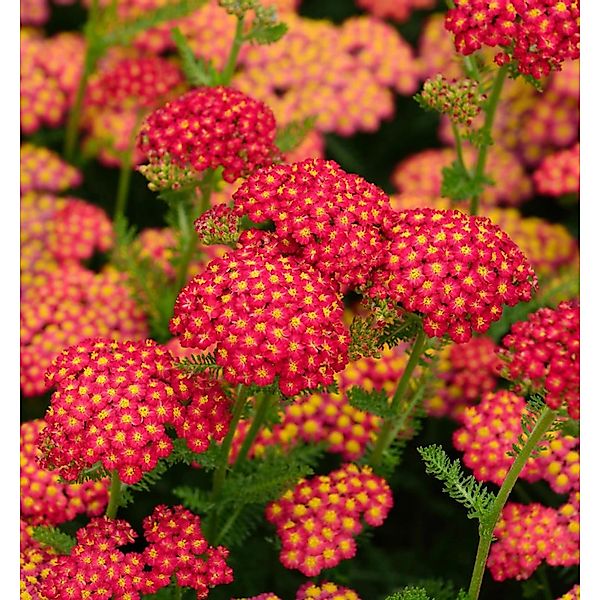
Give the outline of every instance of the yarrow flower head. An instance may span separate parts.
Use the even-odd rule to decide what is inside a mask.
[[[414,209],[400,212],[391,231],[386,264],[375,274],[373,287],[367,291],[372,298],[388,298],[400,304],[405,310],[422,315],[424,331],[429,337],[441,337],[447,334],[454,342],[463,343],[470,339],[473,331],[483,333],[501,316],[504,304],[511,306],[530,299],[537,280],[530,265],[514,242],[487,218],[469,216],[458,211],[425,209]]]
[[[254,222],[273,220],[277,237],[284,241],[289,252],[297,254],[320,271],[339,282],[340,286],[359,286],[367,281],[372,270],[381,263],[385,240],[383,227],[390,223],[391,213],[388,197],[381,189],[356,175],[346,173],[336,162],[319,159],[308,159],[298,163],[271,166],[256,172],[243,183],[233,195],[235,212],[240,216],[246,215]]]
[[[544,308],[528,315],[527,321],[515,323],[510,332],[502,341],[503,348],[499,355],[507,362],[501,373],[503,377],[517,383],[517,390],[533,391],[543,394],[546,405],[555,410],[565,406],[571,418],[578,419],[580,410],[580,377],[579,373],[580,351],[580,322],[579,305],[577,301],[561,302],[556,309]]]
[[[432,9],[435,5],[435,0],[357,0],[356,4],[360,7],[368,11],[377,17],[384,19],[388,18],[398,22],[403,22],[407,20],[414,10],[425,9]]]
[[[70,484],[61,482],[58,473],[43,469],[36,463],[39,452],[38,441],[45,424],[43,420],[35,420],[21,424],[20,479],[21,518],[32,524],[46,524],[55,525],[72,520],[78,515],[99,516],[108,502],[108,479],[96,481],[87,481],[81,484]]]
[[[353,590],[336,584],[332,582],[323,582],[319,584],[307,582],[298,589],[296,596],[296,600],[360,600],[358,594]]]
[[[317,476],[307,480],[301,480],[295,488],[286,492],[280,500],[270,503],[266,510],[267,520],[275,525],[282,544],[280,560],[285,567],[298,570],[308,577],[318,575],[323,569],[335,566],[343,559],[352,558],[356,552],[355,536],[363,530],[361,515],[370,526],[381,526],[392,505],[392,493],[385,480],[373,474],[369,467],[359,467],[351,463],[325,476]]]
[[[332,383],[334,373],[342,369],[347,361],[348,333],[342,321],[343,310],[340,298],[329,282],[317,271],[294,257],[282,255],[272,235],[252,230],[245,233],[246,244],[220,258],[215,259],[180,292],[175,305],[170,331],[180,338],[182,346],[205,349],[216,343],[216,363],[224,369],[224,378],[231,383],[269,385],[277,378],[282,394],[293,396],[302,390]]]
[[[160,459],[170,454],[174,444],[164,428],[170,424],[193,452],[206,451],[212,439],[219,441],[226,435],[230,418],[228,401],[217,385],[201,376],[189,378],[173,367],[172,355],[150,340],[139,342],[119,342],[102,339],[89,339],[66,349],[56,358],[47,374],[48,382],[56,388],[46,416],[47,428],[43,430],[40,445],[44,453],[41,466],[56,469],[66,479],[75,479],[82,470],[100,462],[107,471],[116,470],[123,483],[132,484],[140,480],[144,472],[152,470]]]
[[[149,544],[142,556],[151,571],[144,573],[146,579],[144,589],[145,593],[154,593],[169,583],[173,576],[179,586],[195,589],[198,600],[206,598],[211,588],[233,581],[233,572],[226,562],[229,552],[224,546],[211,547],[202,534],[200,518],[181,506],[170,508],[160,504],[154,509],[153,514],[145,519],[143,524],[145,537]]]
[[[462,426],[454,432],[453,439],[455,448],[464,453],[463,462],[472,469],[476,478],[480,481],[490,481],[501,486],[514,460],[510,454],[523,433],[522,420],[529,413],[525,400],[510,391],[504,390],[486,394],[479,405],[466,408],[461,418]],[[519,476],[532,483],[544,478],[556,493],[563,494],[579,489],[580,471],[579,440],[571,436],[566,436],[553,432],[551,438],[540,450],[538,456],[530,458]]]
[[[546,76],[553,70],[559,70],[565,60],[579,59],[579,0],[458,0],[446,16],[446,28],[455,34],[455,44],[457,51],[464,55],[470,55],[484,46],[503,48],[495,57],[495,63],[502,65],[515,61],[518,72],[540,79]]]
[[[560,196],[564,194],[574,194],[579,193],[580,185],[580,146],[578,142],[576,145],[569,149],[555,153],[546,157],[535,172],[533,176],[537,191],[542,194],[552,196]]]
[[[98,75],[91,81],[87,89],[86,104],[90,107],[146,110],[154,107],[161,103],[170,92],[183,85],[184,81],[181,71],[172,61],[156,56],[123,58],[104,70],[99,71]]]
[[[478,92],[478,82],[468,79],[455,80],[457,79],[448,80],[442,75],[438,74],[436,77],[428,79],[423,86],[423,90],[415,97],[420,105],[424,108],[448,115],[452,123],[470,126],[474,118],[480,113],[482,104],[486,97]]]
[[[33,191],[61,192],[81,184],[82,176],[78,170],[62,160],[59,155],[44,147],[35,146],[29,143],[25,143],[20,146],[20,184],[21,194]]]
[[[579,564],[579,493],[573,493],[567,503],[557,509],[543,506],[537,503],[527,505],[508,503],[504,508],[494,531],[494,536],[497,541],[492,545],[487,565],[494,580],[501,581],[508,579],[527,580],[544,560],[551,566],[570,566]]]
[[[138,139],[139,148],[149,159],[151,168],[161,164],[165,161],[181,169],[190,170],[199,178],[206,169],[223,167],[223,178],[230,183],[243,176],[247,176],[256,169],[271,164],[278,156],[278,150],[274,144],[276,129],[275,117],[266,105],[233,88],[219,86],[199,88],[193,90],[166,104],[149,115],[143,124]]]

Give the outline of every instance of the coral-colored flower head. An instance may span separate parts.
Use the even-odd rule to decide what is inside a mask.
[[[553,70],[560,70],[562,63],[566,60],[579,59],[579,0],[459,0],[446,16],[446,28],[455,34],[455,47],[462,55],[469,55],[478,50],[483,46],[502,47],[502,51],[496,53],[495,60],[500,66],[515,60],[519,72],[539,79],[546,76]]]
[[[332,582],[323,582],[319,584],[308,582],[300,587],[296,594],[296,600],[360,600],[358,594],[353,590],[336,584]]]
[[[28,142],[20,146],[20,184],[21,194],[33,191],[61,192],[80,184],[82,180],[81,173],[76,169],[62,160],[59,155],[44,147],[35,146]]]
[[[388,18],[398,22],[404,22],[409,18],[413,10],[424,9],[432,9],[435,5],[435,0],[357,0],[356,4],[374,15],[382,19]]]
[[[356,175],[346,173],[336,162],[319,159],[308,159],[299,163],[270,166],[255,173],[233,194],[236,214],[248,216],[254,223],[271,219],[275,225],[276,234],[288,247],[317,269],[338,281],[341,287],[362,285],[367,281],[372,270],[381,263],[385,240],[383,229],[391,217],[388,197],[381,189]]]
[[[21,424],[21,450],[20,454],[21,468],[20,475],[21,517],[31,524],[47,524],[56,525],[73,519],[80,514],[95,516],[100,515],[108,501],[108,480],[88,481],[81,484],[69,484],[61,482],[58,473],[40,468],[36,460],[39,454],[38,442],[40,433],[46,425],[42,419]]]
[[[88,86],[86,102],[89,106],[104,108],[117,108],[121,109],[134,108],[140,110],[153,108],[159,104],[169,92],[183,84],[183,77],[181,71],[172,61],[156,56],[123,58],[105,70],[100,71]]]
[[[579,419],[580,391],[579,363],[580,359],[580,315],[578,301],[560,303],[556,309],[544,308],[528,315],[527,321],[515,323],[510,332],[502,341],[503,347],[499,355],[507,362],[501,374],[508,379],[517,383],[519,389],[537,392],[544,394],[546,405],[555,410],[565,405],[570,416],[575,419]]]
[[[349,335],[342,321],[343,310],[340,298],[328,281],[315,269],[291,256],[283,256],[271,235],[253,231],[246,232],[253,240],[220,258],[214,260],[181,291],[177,299],[171,324],[171,332],[180,338],[182,346],[205,349],[216,343],[216,361],[224,370],[224,378],[231,383],[269,385],[278,377],[279,389],[286,395],[294,395],[303,389],[332,384],[334,374],[346,364]]]
[[[369,467],[359,467],[350,463],[326,476],[317,476],[307,480],[302,480],[292,489],[285,493],[281,499],[267,505],[266,519],[275,525],[282,544],[280,560],[285,567],[298,570],[309,577],[317,575],[325,568],[333,567],[344,559],[352,558],[356,552],[355,536],[363,530],[362,517],[370,526],[381,526],[392,505],[392,493],[385,480],[373,474]]]
[[[533,176],[537,191],[542,194],[553,196],[559,196],[565,194],[574,194],[579,192],[580,184],[580,146],[578,142],[576,145],[569,149],[547,156],[536,171]]]
[[[487,218],[469,216],[458,211],[425,209],[414,209],[400,212],[391,231],[386,264],[376,275],[369,293],[374,298],[388,298],[399,303],[405,310],[418,313],[423,316],[424,331],[428,336],[437,337],[447,335],[456,342],[463,343],[470,339],[473,331],[484,333],[492,322],[500,318],[504,305],[513,306],[521,301],[528,301],[537,282],[531,267],[521,251],[507,235]]]
[[[210,168],[223,167],[223,178],[231,183],[241,176],[247,176],[256,169],[271,164],[278,155],[278,151],[274,144],[276,125],[273,114],[266,105],[233,88],[223,87],[205,88],[190,91],[153,112],[143,123],[138,140],[139,147],[150,160],[149,168],[158,167],[166,160],[182,169],[191,169],[198,175]]]
[[[144,472],[152,470],[160,459],[170,455],[173,445],[164,426],[171,425],[193,451],[202,452],[208,448],[211,439],[222,440],[230,423],[229,403],[216,384],[202,377],[189,378],[173,367],[171,354],[150,340],[139,342],[119,342],[102,339],[89,339],[65,350],[56,358],[47,374],[48,382],[56,388],[46,417],[47,427],[42,433],[40,445],[44,453],[42,465],[57,469],[65,479],[75,479],[83,469],[100,462],[107,471],[117,470],[122,482],[131,484],[140,480]]]

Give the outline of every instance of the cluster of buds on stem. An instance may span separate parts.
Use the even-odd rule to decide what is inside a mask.
[[[470,79],[446,79],[443,75],[439,74],[425,81],[423,89],[415,98],[421,107],[427,110],[432,110],[448,116],[454,124],[471,125],[474,118],[480,113],[482,105],[487,96],[479,93],[478,83]]]

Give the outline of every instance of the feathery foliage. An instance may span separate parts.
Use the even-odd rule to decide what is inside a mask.
[[[179,28],[173,28],[171,31],[171,36],[175,44],[181,60],[182,69],[188,82],[194,87],[207,86],[212,87],[218,85],[219,75],[210,61],[200,58],[196,58],[185,37],[181,32]]]
[[[299,146],[314,127],[316,120],[316,116],[310,116],[303,119],[294,120],[287,124],[278,128],[276,135],[275,144],[282,153],[286,153],[295,149]]]
[[[350,405],[359,410],[370,413],[385,419],[392,418],[394,414],[390,407],[388,395],[385,391],[375,389],[370,392],[359,386],[353,386],[347,393],[347,397]]]
[[[495,499],[495,495],[486,488],[482,483],[477,481],[472,475],[466,475],[463,470],[459,459],[452,461],[441,446],[436,444],[425,447],[421,447],[417,449],[426,464],[426,472],[433,475],[444,484],[444,491],[468,509],[468,518],[484,519],[489,512]]]
[[[34,526],[32,535],[33,539],[51,547],[60,554],[68,555],[77,542],[73,537],[61,531],[55,527],[42,525],[40,526]]]

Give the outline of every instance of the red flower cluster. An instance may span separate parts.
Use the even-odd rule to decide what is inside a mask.
[[[84,260],[91,257],[95,250],[105,252],[113,246],[113,231],[112,224],[105,211],[99,207],[75,198],[69,198],[65,206],[55,213],[53,219],[53,224],[48,237],[48,247],[58,261],[70,259]]]
[[[497,374],[500,362],[496,354],[496,346],[490,338],[484,337],[477,337],[464,344],[453,344],[443,348],[436,369],[437,376],[432,394],[425,398],[425,406],[429,414],[436,417],[450,416],[458,420],[466,407],[475,403],[485,394],[492,391],[495,387],[498,379]]]
[[[499,540],[492,545],[487,565],[493,578],[497,581],[513,578],[519,580],[528,579],[544,560],[551,566],[570,566],[579,564],[579,493],[574,493],[568,503],[557,509],[546,507],[536,503],[524,505],[509,502],[503,510],[502,515],[494,531],[494,536]]]
[[[282,256],[272,235],[253,230],[245,233],[246,244],[220,258],[214,260],[180,292],[175,305],[170,331],[180,338],[182,346],[204,349],[216,343],[216,361],[224,370],[224,378],[231,383],[270,385],[278,376],[280,389],[285,395],[293,396],[302,390],[332,383],[334,374],[346,364],[349,335],[342,321],[343,311],[340,299],[331,285],[319,272],[291,256]]]
[[[371,273],[382,261],[385,240],[383,227],[390,222],[391,211],[388,197],[381,189],[356,175],[345,173],[336,162],[319,159],[308,159],[299,163],[270,166],[255,173],[239,187],[233,196],[235,204],[234,209],[239,216],[246,215],[255,223],[269,219],[274,222],[277,236],[285,243],[286,253],[295,252],[321,272],[335,279],[341,287],[362,285],[367,281]]]
[[[47,375],[48,383],[56,387],[46,416],[47,428],[42,432],[40,445],[44,452],[42,465],[57,469],[65,479],[75,479],[84,468],[100,463],[109,471],[116,470],[123,483],[132,484],[140,480],[144,472],[152,470],[160,459],[169,455],[173,446],[164,426],[171,424],[193,452],[204,452],[212,439],[219,441],[226,435],[230,418],[229,403],[217,385],[200,376],[189,378],[172,366],[172,355],[150,340],[139,342],[120,342],[92,338],[65,350],[54,361]]]
[[[26,397],[42,394],[46,389],[44,374],[56,355],[67,346],[75,344],[86,337],[103,336],[118,339],[141,339],[147,335],[146,317],[133,300],[126,284],[127,275],[113,270],[106,270],[97,274],[74,265],[62,268],[58,271],[46,274],[45,281],[39,285],[29,287],[23,291],[21,306],[21,390]]]
[[[536,282],[535,274],[520,250],[505,233],[486,218],[469,216],[458,211],[426,209],[400,211],[393,228],[388,250],[387,264],[374,276],[374,284],[368,293],[374,298],[389,298],[399,303],[404,309],[422,314],[425,333],[432,337],[441,337],[447,334],[454,342],[463,343],[470,339],[473,330],[483,334],[492,323],[501,317],[503,304],[513,306],[521,301],[528,301]]]
[[[89,481],[82,484],[62,484],[57,473],[41,469],[37,463],[39,434],[46,425],[41,419],[21,424],[20,453],[21,468],[20,477],[21,518],[26,519],[28,523],[56,525],[73,519],[79,514],[85,513],[90,516],[97,516],[101,513],[108,501],[107,480],[99,481]]]
[[[467,408],[462,415],[463,426],[455,431],[453,437],[454,446],[464,453],[463,459],[465,464],[472,469],[476,478],[481,481],[489,481],[501,485],[514,459],[508,454],[513,448],[522,433],[521,421],[526,414],[526,404],[524,399],[511,392],[505,390],[485,395],[479,405]],[[579,441],[575,437],[556,435],[537,458],[530,458],[520,476],[527,481],[534,482],[544,478],[556,493],[565,493],[579,489]]]
[[[42,545],[31,537],[33,530],[32,526],[21,520],[20,523],[20,600],[43,600],[43,596],[40,595],[40,590],[43,580],[46,578],[57,559],[57,554],[52,548],[46,545]]]
[[[578,142],[576,145],[569,149],[547,156],[536,171],[533,176],[537,191],[542,194],[553,196],[560,196],[564,194],[575,194],[579,192],[580,186],[580,146]]]
[[[502,341],[504,347],[499,354],[508,363],[501,372],[502,376],[517,383],[517,390],[534,391],[545,394],[545,402],[553,410],[565,405],[570,416],[575,419],[579,419],[580,387],[579,363],[580,359],[580,322],[579,305],[577,301],[561,303],[556,309],[544,308],[528,315],[527,321],[515,323],[510,332]]]
[[[280,560],[285,567],[299,570],[308,577],[318,575],[322,569],[335,566],[343,559],[352,558],[356,552],[355,536],[362,531],[361,515],[370,526],[381,526],[392,505],[392,493],[385,480],[373,474],[369,467],[360,468],[353,464],[347,464],[326,476],[317,476],[307,480],[301,480],[294,489],[287,491],[280,500],[270,503],[266,510],[267,520],[275,525],[282,544]]]
[[[266,105],[233,88],[215,87],[195,89],[166,104],[149,115],[142,126],[138,140],[139,149],[149,158],[151,167],[160,163],[167,157],[170,162],[183,169],[191,168],[199,175],[207,169],[222,166],[224,180],[231,182],[242,176],[247,176],[256,169],[271,164],[278,155],[278,150],[274,144],[276,125],[272,112]]]
[[[91,81],[87,89],[86,104],[91,107],[129,109],[134,108],[138,110],[150,109],[161,103],[168,94],[178,87],[183,85],[184,81],[181,71],[172,61],[156,56],[123,58],[105,70],[100,71],[96,77]]]
[[[576,585],[558,599],[556,600],[580,600],[580,585],[576,584]]]
[[[503,65],[515,59],[520,73],[530,75],[538,79],[546,76],[553,70],[560,70],[562,63],[566,60],[579,58],[579,0],[457,0],[454,8],[449,10],[446,16],[446,28],[455,34],[455,44],[457,51],[464,55],[469,55],[478,50],[484,45],[492,47],[500,46],[504,49],[495,56],[496,64]]]
[[[144,535],[149,544],[143,555],[145,563],[150,567],[150,571],[145,574],[144,593],[154,593],[169,584],[173,575],[179,587],[192,587],[196,592],[198,600],[205,598],[211,588],[233,581],[233,572],[226,562],[229,552],[224,546],[211,547],[202,534],[200,518],[181,506],[170,508],[160,504],[154,510],[152,515],[144,520]]]
[[[210,589],[217,585],[229,583],[233,580],[231,568],[225,562],[229,552],[225,547],[210,547],[201,533],[199,518],[180,506],[170,509],[159,504],[154,510],[153,514],[144,520],[144,533],[149,545],[141,552],[124,552],[118,548],[133,542],[137,536],[127,521],[96,518],[77,532],[77,544],[68,555],[58,557],[42,581],[40,593],[49,600],[76,600],[87,597],[101,600],[139,600],[143,594],[153,593],[170,584],[173,575],[180,586],[193,588],[199,600],[206,598]]]
[[[44,147],[35,146],[29,143],[23,143],[20,148],[20,186],[21,194],[36,190],[41,191],[60,192],[79,185],[82,180],[81,174],[77,169],[66,163],[55,153]]]

